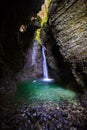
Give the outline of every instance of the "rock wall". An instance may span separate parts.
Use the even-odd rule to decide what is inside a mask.
[[[23,71],[25,65],[27,61],[26,58],[28,53],[32,54],[31,53],[32,48],[33,44],[33,40],[34,34],[37,28],[41,27],[40,26],[38,22],[38,21],[33,20],[32,22],[31,18],[37,15],[41,8],[41,6],[44,2],[44,0],[16,0],[11,2],[8,0],[7,1],[3,0],[0,4],[0,42],[0,88],[4,86],[7,89],[11,88],[16,82],[16,80],[21,79],[21,77],[22,73],[21,72],[20,78],[17,79],[16,76],[19,72]],[[19,30],[21,26],[22,24],[23,26],[21,27],[27,27],[27,30],[23,32],[20,32]],[[32,71],[33,70],[29,71],[29,75],[32,75]],[[29,76],[24,76],[24,73],[23,76],[29,78]],[[29,57],[30,59],[32,58],[30,57]],[[31,60],[30,63],[31,65]],[[29,60],[28,61],[29,63]]]
[[[25,56],[25,63],[22,69],[18,72],[16,76],[16,80],[17,82],[30,80],[42,78],[43,76],[43,72],[42,68],[43,70],[42,66],[43,67],[42,57],[43,59],[42,54],[42,50],[40,49],[42,49],[40,45],[34,40],[30,49],[29,47],[28,50]]]
[[[70,65],[72,72],[78,83],[84,86],[87,84],[87,1],[85,0],[53,0],[50,7],[49,16],[49,27],[56,42],[56,47],[57,45],[60,52],[64,59],[64,62],[68,62]]]
[[[29,45],[29,38],[31,38],[36,28],[34,30],[34,25],[32,25],[31,18],[32,17],[36,16],[39,11],[40,11],[41,7],[41,6],[44,2],[44,0],[17,0],[10,2],[9,0],[5,1],[1,1],[0,8],[0,40],[0,61],[1,65],[4,61],[11,63],[9,64],[12,64],[14,59],[16,59],[18,62],[17,57],[17,55],[19,60],[19,55],[22,55],[21,50],[22,47],[22,52],[24,51],[23,49],[27,48],[26,44]],[[19,40],[19,29],[21,25],[28,25],[28,29],[26,33],[21,36]],[[18,40],[23,41],[20,45]],[[16,61],[13,62],[16,63]]]

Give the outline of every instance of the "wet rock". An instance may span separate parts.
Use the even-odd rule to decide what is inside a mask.
[[[31,114],[31,113],[29,111],[27,114],[29,118]]]
[[[66,111],[62,111],[62,116],[67,117],[68,116],[68,112]]]
[[[37,115],[36,113],[35,113],[33,113],[33,117],[35,117],[36,119]]]
[[[74,123],[73,121],[73,126],[78,127],[78,124],[76,120]]]
[[[87,85],[87,35],[87,30],[86,26],[87,22],[86,14],[87,12],[86,10],[87,6],[87,2],[83,0],[77,0],[79,1],[73,0],[68,0],[70,1],[63,0],[65,1],[56,1],[51,3],[51,8],[53,11],[51,12],[50,10],[49,19],[49,33],[53,35],[50,36],[52,37],[51,40],[52,41],[51,45],[53,44],[55,57],[58,64],[56,65],[61,66],[58,68],[62,68],[60,67],[63,66],[63,60],[65,65],[69,64],[68,68],[70,68],[78,84],[83,87]],[[56,6],[55,7],[55,2],[58,5]],[[79,8],[80,7],[82,8]],[[64,67],[63,68],[64,70]]]
[[[52,120],[52,117],[49,115],[47,116],[48,120]]]
[[[1,128],[4,129],[5,129],[6,126],[4,122],[1,123]]]
[[[29,130],[27,129],[34,130],[53,130],[79,130],[77,129],[85,130],[87,126],[87,119],[86,108],[83,109],[81,105],[81,104],[78,103],[78,105],[71,104],[67,102],[67,107],[64,107],[63,109],[64,104],[62,103],[59,105],[58,103],[50,102],[52,103],[47,102],[45,103],[44,101],[40,107],[40,104],[36,104],[38,105],[34,107],[34,103],[33,106],[29,104],[23,104],[19,106],[21,107],[16,106],[15,112],[11,112],[10,110],[10,108],[8,114],[6,111],[2,111],[2,114],[0,114],[0,128],[2,128],[4,130],[9,129],[9,130],[13,129],[18,130],[18,129],[25,130]],[[61,109],[56,109],[57,107],[57,106]],[[73,112],[74,109],[74,114]],[[22,113],[21,111],[22,109]],[[48,105],[49,104],[51,105]]]
[[[30,121],[33,123],[35,123],[37,121],[36,118],[31,115],[30,117]]]
[[[53,130],[54,129],[55,130],[55,124],[53,122],[49,122],[48,125],[48,130]]]
[[[62,123],[59,122],[56,126],[56,127],[58,130],[62,128]]]
[[[77,128],[73,127],[71,127],[70,130],[77,130]]]

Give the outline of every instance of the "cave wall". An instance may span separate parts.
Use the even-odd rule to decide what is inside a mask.
[[[32,47],[30,48],[28,48],[28,50],[25,56],[25,63],[22,69],[17,73],[16,77],[16,81],[18,82],[30,80],[35,80],[40,78],[43,77],[43,66],[42,62],[43,64],[42,59],[43,61],[42,56],[42,50],[40,49],[42,49],[40,45],[39,46],[38,42],[35,41],[37,40],[33,40]]]
[[[21,36],[24,41],[26,39],[27,35],[31,38],[34,31],[35,31],[32,26],[31,17],[36,16],[36,15],[39,11],[41,8],[41,6],[44,2],[44,0],[21,0],[23,1],[19,0],[17,2],[17,0],[10,2],[9,0],[5,1],[6,0],[2,1],[1,0],[0,9],[0,20],[1,18],[0,23],[0,51],[1,49],[0,56],[0,60],[1,58],[0,62],[2,62],[4,60],[8,61],[6,62],[10,62],[14,59],[17,59],[17,55],[20,55],[19,52],[21,53],[21,48],[20,50],[21,46],[20,44],[19,46],[18,40],[19,40],[18,38],[20,34],[19,33],[19,29],[21,25],[27,25],[28,23],[29,28],[27,32],[27,33],[22,36]],[[23,44],[22,46],[25,47],[24,43],[25,44],[27,44],[27,40],[28,41],[27,39],[25,43],[23,40]],[[15,61],[14,62],[15,64]]]
[[[64,62],[65,62],[69,63],[71,70],[76,80],[81,86],[85,86],[87,83],[87,1],[85,0],[60,0],[62,1],[57,0],[53,0],[51,3],[49,14],[49,19],[48,23],[50,30],[52,33],[54,40],[55,38],[56,44],[56,48],[58,45],[58,52],[63,56]]]
[[[40,26],[38,22],[39,21],[31,21],[31,17],[35,17],[40,10],[41,8],[41,6],[44,2],[44,0],[19,0],[11,1],[11,2],[8,0],[6,1],[4,0],[0,2],[0,87],[6,86],[6,88],[8,88],[14,86],[13,84],[15,84],[17,79],[16,77],[17,73],[21,72],[23,69],[25,65],[27,52],[30,51],[31,54],[31,49],[33,45],[33,40],[34,34],[37,28],[41,27]],[[21,25],[23,25],[27,26],[27,30],[24,32],[19,32],[19,29]]]

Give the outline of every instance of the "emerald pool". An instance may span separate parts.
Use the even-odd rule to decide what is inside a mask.
[[[24,101],[28,102],[39,101],[50,101],[54,102],[56,101],[60,101],[63,100],[61,101],[69,100],[67,101],[73,100],[77,98],[77,95],[75,91],[74,93],[74,91],[62,86],[55,82],[48,82],[41,80],[32,80],[30,81],[25,81],[17,84],[17,88],[14,94],[14,96],[13,96],[15,101]]]

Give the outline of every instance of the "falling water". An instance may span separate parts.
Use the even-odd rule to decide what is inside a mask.
[[[43,60],[43,77],[44,79],[48,79],[48,72],[46,59],[45,53],[46,49],[45,47],[42,47]]]
[[[36,40],[34,40],[33,45],[32,58],[32,65],[35,65],[36,64],[36,60],[37,50],[37,46],[38,42],[37,44]]]

